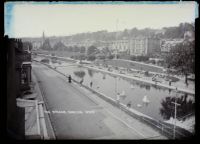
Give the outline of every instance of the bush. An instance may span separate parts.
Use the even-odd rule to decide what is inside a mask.
[[[137,60],[137,56],[130,56],[130,60],[135,61]]]
[[[108,58],[109,59],[113,59],[115,57],[113,55],[109,55]]]
[[[149,76],[149,71],[145,71],[144,75],[145,73],[145,76]]]
[[[49,63],[50,62],[49,59],[42,59],[41,62],[45,63]]]
[[[85,72],[83,71],[75,71],[74,74],[80,78],[83,78],[85,76]]]
[[[103,59],[107,58],[103,55],[98,56],[99,59]]]
[[[86,58],[86,56],[84,55],[79,55],[79,59],[81,60],[85,60]]]
[[[88,57],[87,60],[92,61],[93,61],[97,58],[96,57],[92,55]]]
[[[148,61],[149,60],[149,56],[132,56],[131,55],[130,60],[135,61]]]

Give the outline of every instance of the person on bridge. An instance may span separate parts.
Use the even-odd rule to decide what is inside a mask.
[[[71,83],[71,75],[69,75],[68,80],[69,83]]]

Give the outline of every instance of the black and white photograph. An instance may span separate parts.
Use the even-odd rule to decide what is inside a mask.
[[[195,21],[198,17],[199,7],[198,3],[194,1],[173,1],[169,2],[151,1],[105,1],[71,2],[73,1],[41,2],[9,1],[4,3],[4,38],[6,53],[7,76],[6,121],[7,136],[11,139],[20,140],[180,140],[189,139],[195,136],[195,39]]]

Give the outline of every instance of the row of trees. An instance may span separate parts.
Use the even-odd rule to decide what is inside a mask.
[[[168,27],[162,28],[166,31],[165,32],[162,36],[164,38],[184,38],[184,33],[187,31],[194,31],[195,27],[194,29],[194,23],[180,23],[178,27]]]
[[[191,42],[187,41],[189,42],[182,43],[175,46],[175,48],[171,49],[170,53],[166,57],[166,61],[168,68],[172,69],[176,69],[177,70],[177,74],[180,74],[185,75],[185,83],[187,83],[187,78],[188,74],[195,74],[195,42],[193,41]]]
[[[63,51],[76,52],[85,53],[86,49],[85,47],[81,47],[75,46],[66,47],[61,41],[57,42],[53,47],[50,45],[49,39],[46,39],[42,46],[40,48],[44,50],[51,50],[49,51],[54,50]]]
[[[157,29],[153,29],[149,28],[141,29],[134,28],[130,29],[126,29],[122,31],[114,32],[109,32],[105,30],[89,33],[81,33],[70,36],[67,36],[66,39],[70,39],[75,42],[83,41],[88,39],[98,41],[98,40],[103,41],[111,41],[116,39],[121,39],[125,37],[129,38],[137,36],[155,37],[164,38],[183,38],[185,32],[188,31],[194,31],[194,23],[181,23],[177,26],[173,27],[165,27],[160,30],[162,30],[166,31],[163,33],[157,33],[158,31]]]
[[[122,31],[114,32],[108,32],[107,30],[103,30],[95,32],[91,32],[75,34],[70,36],[69,36],[49,37],[50,41],[54,41],[52,42],[54,43],[59,40],[61,40],[65,42],[71,41],[76,42],[84,41],[90,39],[88,40],[103,41],[111,41],[116,39],[121,39],[125,37],[129,38],[137,36],[148,36],[152,37],[156,36],[160,38],[183,38],[183,36],[186,31],[190,31],[193,30],[194,32],[194,23],[181,23],[177,26],[171,27],[165,27],[160,30],[162,30],[166,31],[163,34],[158,32],[158,29],[144,28],[146,29],[138,29],[134,27],[135,28],[130,29],[126,29]],[[39,38],[23,38],[24,41],[41,41],[41,39]]]

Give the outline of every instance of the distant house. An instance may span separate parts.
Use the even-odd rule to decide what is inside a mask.
[[[195,40],[195,33],[192,31],[186,31],[184,34],[184,41],[188,41],[191,42]]]
[[[159,38],[155,38],[141,37],[135,37],[137,38],[132,38],[130,41],[130,55],[140,56],[144,56],[152,54],[156,52],[159,52],[160,50],[160,40]]]
[[[109,47],[112,52],[117,53],[123,52],[131,55],[140,56],[145,56],[151,54],[155,52],[160,51],[160,39],[156,38],[140,37],[134,37],[136,38],[126,39],[117,40],[110,42],[108,42]]]
[[[174,48],[177,44],[179,44],[183,42],[183,39],[162,39],[161,42],[160,46],[161,48],[161,52],[166,53],[170,52],[170,50]]]
[[[124,52],[128,50],[129,49],[130,41],[127,39],[123,39],[121,40],[116,40],[111,42],[110,44],[110,48],[113,50],[117,50],[119,52]]]

